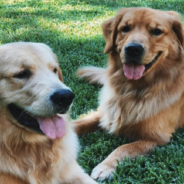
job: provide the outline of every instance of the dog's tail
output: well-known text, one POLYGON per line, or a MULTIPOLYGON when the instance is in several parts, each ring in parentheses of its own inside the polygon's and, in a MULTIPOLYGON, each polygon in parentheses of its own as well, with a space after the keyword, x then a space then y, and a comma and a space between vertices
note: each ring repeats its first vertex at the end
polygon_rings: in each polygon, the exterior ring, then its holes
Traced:
POLYGON ((91 66, 89 67, 85 67, 81 68, 76 72, 78 73, 76 73, 79 78, 84 78, 89 82, 94 84, 95 83, 102 85, 104 84, 105 80, 105 73, 106 69, 97 67, 93 67, 91 66))

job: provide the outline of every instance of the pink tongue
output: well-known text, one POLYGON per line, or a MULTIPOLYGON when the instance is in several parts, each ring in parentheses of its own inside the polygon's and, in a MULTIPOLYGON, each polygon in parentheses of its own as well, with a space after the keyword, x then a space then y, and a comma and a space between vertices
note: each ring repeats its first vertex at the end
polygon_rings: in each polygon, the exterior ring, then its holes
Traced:
POLYGON ((60 138, 64 136, 65 134, 65 122, 63 118, 56 115, 55 116, 44 118, 37 118, 37 120, 40 126, 40 128, 43 132, 46 135, 52 139, 60 138))
POLYGON ((144 65, 132 64, 124 64, 123 67, 124 75, 127 77, 125 78, 137 80, 141 78, 145 69, 145 66, 144 65))

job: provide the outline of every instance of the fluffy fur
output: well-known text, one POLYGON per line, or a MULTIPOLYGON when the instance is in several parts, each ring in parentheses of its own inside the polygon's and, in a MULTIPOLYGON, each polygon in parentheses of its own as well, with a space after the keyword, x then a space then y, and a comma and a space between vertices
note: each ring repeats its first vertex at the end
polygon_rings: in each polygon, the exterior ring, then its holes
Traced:
POLYGON ((118 159, 121 163, 126 156, 134 158, 139 155, 144 155, 154 148, 158 145, 163 145, 169 142, 173 132, 179 128, 184 126, 184 51, 183 47, 184 39, 182 24, 178 12, 156 10, 148 8, 126 8, 118 11, 117 15, 113 18, 107 21, 102 24, 102 29, 106 44, 104 52, 109 54, 108 66, 104 72, 99 73, 99 68, 82 68, 78 73, 80 77, 91 76, 86 79, 93 82, 96 78, 103 79, 104 84, 99 96, 100 102, 99 108, 94 114, 78 120, 74 122, 76 125, 76 129, 79 134, 90 132, 92 127, 96 127, 98 125, 111 133, 130 138, 136 142, 120 146, 115 150, 101 163, 93 170, 92 177, 96 179, 103 179, 107 177, 112 177, 117 165, 118 159), (145 52, 139 64, 145 66, 152 62, 160 52, 161 54, 149 69, 145 70, 142 76, 137 80, 127 78, 124 69, 127 61, 125 55, 126 46, 131 43, 138 43, 144 48, 145 52))
POLYGON ((78 142, 76 134, 74 132, 67 113, 60 115, 65 121, 65 134, 62 138, 52 139, 42 134, 33 131, 28 128, 21 125, 12 115, 7 108, 8 104, 13 103, 24 109, 34 116, 52 116, 54 109, 53 105, 49 100, 49 96, 55 89, 69 89, 63 82, 62 74, 55 55, 47 45, 39 43, 31 43, 19 42, 0 46, 0 148, 0 183, 3 184, 87 184, 93 184, 97 183, 89 177, 76 162, 76 157, 78 146, 78 142), (30 76, 23 72, 31 71, 31 76, 30 76))

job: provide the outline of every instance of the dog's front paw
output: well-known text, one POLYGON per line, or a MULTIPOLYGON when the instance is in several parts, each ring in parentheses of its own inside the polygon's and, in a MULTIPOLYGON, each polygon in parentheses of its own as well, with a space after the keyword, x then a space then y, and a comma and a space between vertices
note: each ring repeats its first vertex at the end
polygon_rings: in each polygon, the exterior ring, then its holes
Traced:
POLYGON ((94 168, 91 174, 91 176, 93 179, 102 180, 107 179, 105 178, 111 179, 113 176, 116 169, 117 168, 112 165, 106 164, 102 162, 103 163, 101 163, 94 168))

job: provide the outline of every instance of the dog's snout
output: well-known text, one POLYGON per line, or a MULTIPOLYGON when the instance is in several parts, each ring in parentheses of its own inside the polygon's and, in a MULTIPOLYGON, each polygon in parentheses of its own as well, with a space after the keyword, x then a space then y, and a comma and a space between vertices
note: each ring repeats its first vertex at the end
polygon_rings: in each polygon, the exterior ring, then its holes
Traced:
POLYGON ((68 90, 64 89, 61 89, 63 90, 58 90, 52 94, 52 96, 50 98, 53 103, 59 106, 65 107, 69 107, 67 106, 71 105, 72 102, 75 96, 71 91, 67 89, 68 90))
POLYGON ((140 56, 142 56, 144 53, 144 49, 142 45, 137 43, 128 43, 130 44, 126 45, 125 50, 125 54, 126 54, 133 57, 140 56))

